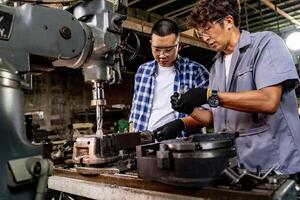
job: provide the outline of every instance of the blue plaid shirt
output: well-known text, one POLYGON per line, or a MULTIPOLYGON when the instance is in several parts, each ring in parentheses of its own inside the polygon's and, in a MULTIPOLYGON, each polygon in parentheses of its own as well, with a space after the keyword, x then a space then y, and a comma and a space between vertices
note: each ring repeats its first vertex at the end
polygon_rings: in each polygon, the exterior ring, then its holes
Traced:
MULTIPOLYGON (((142 64, 138 69, 135 76, 134 91, 130 117, 128 121, 133 122, 133 127, 134 131, 144 131, 147 129, 152 107, 154 94, 155 82, 157 63, 155 60, 142 64)), ((175 92, 179 92, 180 88, 191 89, 189 88, 201 87, 205 88, 208 86, 209 74, 205 67, 196 62, 190 60, 184 57, 178 56, 175 65, 175 77, 173 91, 175 92)), ((182 113, 177 113, 177 117, 180 118, 187 116, 182 113)))

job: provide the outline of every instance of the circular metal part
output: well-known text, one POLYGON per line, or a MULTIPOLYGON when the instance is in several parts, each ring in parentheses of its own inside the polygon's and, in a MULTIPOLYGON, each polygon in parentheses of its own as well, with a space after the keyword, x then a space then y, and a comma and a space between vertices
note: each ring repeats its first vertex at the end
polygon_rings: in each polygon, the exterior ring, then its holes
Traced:
POLYGON ((186 152, 173 152, 172 154, 174 159, 184 159, 188 158, 203 159, 221 157, 226 157, 224 156, 231 157, 235 155, 235 150, 232 146, 232 148, 223 149, 219 149, 207 151, 186 152))
POLYGON ((185 142, 181 142, 183 143, 172 143, 166 144, 169 149, 169 150, 178 151, 191 151, 195 150, 196 146, 195 143, 185 142))
POLYGON ((211 141, 192 143, 187 141, 183 141, 179 143, 171 143, 167 144, 167 145, 170 150, 179 151, 190 151, 205 150, 209 150, 223 148, 231 147, 233 145, 231 140, 220 140, 218 141, 211 141))
POLYGON ((8 71, 3 69, 0 69, 0 84, 1 86, 10 87, 18 89, 20 88, 20 80, 19 76, 8 71))
POLYGON ((0 85, 5 87, 9 87, 17 89, 21 88, 20 87, 20 82, 15 81, 10 79, 0 77, 0 85))
POLYGON ((230 147, 233 145, 232 141, 228 140, 218 140, 220 141, 216 141, 200 142, 199 144, 202 150, 207 150, 216 149, 230 147))
POLYGON ((41 170, 42 166, 41 168, 41 163, 40 162, 36 162, 36 164, 33 169, 33 174, 38 176, 39 175, 40 175, 42 168, 41 170))
POLYGON ((91 100, 91 105, 93 106, 102 105, 100 106, 105 106, 106 104, 106 100, 105 99, 102 99, 98 100, 91 100))
POLYGON ((59 30, 60 34, 64 39, 69 40, 70 39, 72 35, 71 30, 69 27, 65 26, 61 27, 59 30))

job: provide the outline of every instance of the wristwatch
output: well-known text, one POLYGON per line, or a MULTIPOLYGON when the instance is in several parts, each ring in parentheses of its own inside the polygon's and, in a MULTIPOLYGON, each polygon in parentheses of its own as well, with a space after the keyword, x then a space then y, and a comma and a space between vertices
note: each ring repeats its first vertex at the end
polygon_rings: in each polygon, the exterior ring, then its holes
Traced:
POLYGON ((211 94, 208 99, 208 103, 210 107, 214 107, 214 108, 218 107, 220 103, 219 98, 217 94, 218 91, 217 90, 213 90, 212 89, 211 94))

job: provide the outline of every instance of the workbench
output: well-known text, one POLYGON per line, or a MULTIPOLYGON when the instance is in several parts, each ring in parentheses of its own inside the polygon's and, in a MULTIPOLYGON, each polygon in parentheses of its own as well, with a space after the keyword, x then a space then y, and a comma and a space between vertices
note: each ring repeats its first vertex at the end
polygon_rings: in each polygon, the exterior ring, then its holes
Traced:
POLYGON ((94 176, 84 176, 76 172, 76 169, 55 169, 53 176, 49 177, 48 186, 50 189, 93 199, 102 200, 116 200, 118 199, 127 200, 180 200, 184 199, 191 200, 197 199, 200 200, 204 199, 227 200, 252 200, 268 200, 272 199, 281 200, 286 200, 287 197, 281 198, 288 188, 292 186, 293 181, 287 180, 276 186, 265 189, 256 188, 248 191, 233 190, 225 186, 197 188, 186 188, 167 185, 162 183, 144 180, 137 177, 136 173, 133 172, 128 174, 106 174, 94 176))

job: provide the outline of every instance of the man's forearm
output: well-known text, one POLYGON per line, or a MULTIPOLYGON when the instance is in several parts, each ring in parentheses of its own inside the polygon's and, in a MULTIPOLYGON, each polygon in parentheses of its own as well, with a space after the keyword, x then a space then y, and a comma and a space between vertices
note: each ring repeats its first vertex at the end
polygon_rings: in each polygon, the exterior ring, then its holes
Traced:
POLYGON ((218 96, 220 100, 221 106, 227 108, 239 111, 246 112, 252 112, 273 113, 277 111, 280 101, 282 91, 282 87, 279 85, 276 86, 273 86, 261 89, 262 90, 256 90, 239 92, 235 93, 225 92, 218 92, 218 96))
POLYGON ((192 130, 200 126, 204 126, 207 127, 212 126, 213 122, 213 117, 211 111, 203 110, 199 108, 195 108, 191 115, 182 119, 184 122, 186 130, 192 130))

